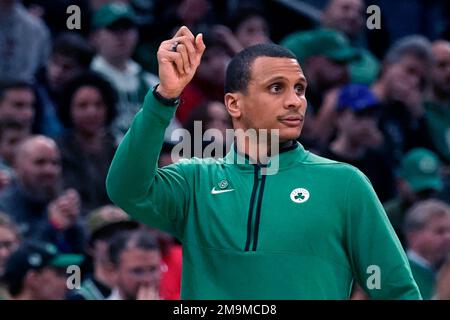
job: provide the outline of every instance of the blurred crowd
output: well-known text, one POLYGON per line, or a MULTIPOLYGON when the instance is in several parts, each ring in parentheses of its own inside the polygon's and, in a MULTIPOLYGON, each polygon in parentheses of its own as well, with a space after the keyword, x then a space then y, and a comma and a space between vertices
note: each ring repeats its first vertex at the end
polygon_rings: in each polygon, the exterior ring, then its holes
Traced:
MULTIPOLYGON (((309 150, 325 157, 355 165, 369 178, 408 256, 412 271, 424 299, 450 299, 450 4, 444 0, 429 1, 419 0, 370 1, 381 8, 381 29, 369 29, 366 25, 368 4, 361 0, 286 1, 226 0, 73 0, 0 0, 0 299, 179 299, 182 267, 182 246, 176 238, 130 220, 125 212, 111 204, 105 189, 105 178, 114 153, 149 90, 158 83, 156 52, 160 42, 171 37, 181 25, 186 25, 195 33, 202 32, 207 47, 194 79, 184 90, 178 110, 167 131, 159 162, 160 167, 174 163, 171 151, 176 142, 171 135, 179 127, 193 134, 195 121, 202 121, 202 133, 213 127, 223 132, 232 126, 223 102, 223 89, 226 66, 235 53, 257 43, 275 42, 289 48, 298 58, 308 81, 308 110, 300 142, 309 150), (81 29, 69 30, 66 23, 70 15, 65 10, 75 3, 80 9, 81 29), (80 286, 74 289, 67 286, 67 266, 80 265, 80 286)), ((365 293, 355 285, 352 298, 365 299, 365 293)), ((201 141, 205 149, 211 141, 201 141)))

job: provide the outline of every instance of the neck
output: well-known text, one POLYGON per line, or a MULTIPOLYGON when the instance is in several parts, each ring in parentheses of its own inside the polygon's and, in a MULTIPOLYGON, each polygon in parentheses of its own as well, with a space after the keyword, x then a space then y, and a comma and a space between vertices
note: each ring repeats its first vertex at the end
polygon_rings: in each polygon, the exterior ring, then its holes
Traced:
POLYGON ((125 71, 127 66, 127 61, 129 60, 118 58, 116 58, 104 56, 102 57, 112 66, 117 69, 121 71, 125 71))
POLYGON ((236 148, 239 153, 247 155, 250 159, 259 163, 264 163, 265 158, 272 156, 272 153, 276 153, 277 151, 272 148, 278 147, 278 152, 285 148, 291 146, 295 141, 291 140, 279 142, 276 146, 272 144, 277 142, 271 140, 269 135, 268 139, 261 139, 259 136, 258 139, 251 139, 246 136, 243 138, 236 137, 235 142, 236 148))
POLYGON ((80 142, 81 147, 85 150, 93 152, 101 150, 102 146, 102 139, 104 135, 104 130, 99 130, 98 132, 91 134, 93 133, 84 132, 80 131, 76 131, 75 134, 76 139, 80 142))
POLYGON ((364 152, 364 148, 361 146, 350 142, 350 140, 345 137, 341 135, 331 144, 330 148, 333 152, 342 157, 350 159, 356 159, 360 157, 364 152))

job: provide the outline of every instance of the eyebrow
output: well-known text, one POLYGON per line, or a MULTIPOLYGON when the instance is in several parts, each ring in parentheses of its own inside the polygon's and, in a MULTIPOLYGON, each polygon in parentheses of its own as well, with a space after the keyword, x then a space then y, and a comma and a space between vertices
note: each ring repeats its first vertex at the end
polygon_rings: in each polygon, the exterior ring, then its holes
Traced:
MULTIPOLYGON (((280 76, 276 76, 271 78, 264 82, 268 83, 276 81, 281 81, 286 80, 286 77, 280 76)), ((307 82, 306 78, 302 75, 303 76, 299 77, 298 81, 303 83, 306 84, 307 84, 307 82)))

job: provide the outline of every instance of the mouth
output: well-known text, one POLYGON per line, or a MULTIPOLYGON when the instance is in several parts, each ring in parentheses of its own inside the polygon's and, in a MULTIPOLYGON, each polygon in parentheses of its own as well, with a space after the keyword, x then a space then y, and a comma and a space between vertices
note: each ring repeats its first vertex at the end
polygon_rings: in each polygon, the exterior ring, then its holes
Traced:
POLYGON ((293 116, 289 116, 280 118, 279 121, 289 127, 296 127, 300 126, 304 119, 304 117, 300 115, 297 115, 293 116))

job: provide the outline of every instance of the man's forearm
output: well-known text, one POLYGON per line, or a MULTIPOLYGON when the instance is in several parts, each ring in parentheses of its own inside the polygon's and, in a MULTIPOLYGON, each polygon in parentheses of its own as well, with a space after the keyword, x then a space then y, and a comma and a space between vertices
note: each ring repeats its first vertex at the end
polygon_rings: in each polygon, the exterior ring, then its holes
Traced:
POLYGON ((120 206, 141 199, 147 193, 153 182, 157 165, 159 155, 164 139, 164 134, 166 129, 175 113, 176 108, 163 105, 155 99, 153 93, 149 91, 144 101, 143 108, 139 111, 126 135, 120 144, 112 162, 107 178, 106 183, 108 194, 112 201, 120 206))

